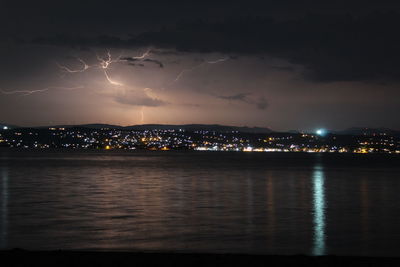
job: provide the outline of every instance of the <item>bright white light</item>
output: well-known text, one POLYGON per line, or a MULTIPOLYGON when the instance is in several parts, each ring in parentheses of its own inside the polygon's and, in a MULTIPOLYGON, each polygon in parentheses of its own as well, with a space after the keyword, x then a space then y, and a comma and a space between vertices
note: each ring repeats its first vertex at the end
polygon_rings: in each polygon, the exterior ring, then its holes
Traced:
POLYGON ((6 126, 4 126, 3 129, 6 130, 9 128, 6 126))
POLYGON ((318 129, 316 132, 316 134, 322 136, 326 135, 326 130, 324 129, 318 129))

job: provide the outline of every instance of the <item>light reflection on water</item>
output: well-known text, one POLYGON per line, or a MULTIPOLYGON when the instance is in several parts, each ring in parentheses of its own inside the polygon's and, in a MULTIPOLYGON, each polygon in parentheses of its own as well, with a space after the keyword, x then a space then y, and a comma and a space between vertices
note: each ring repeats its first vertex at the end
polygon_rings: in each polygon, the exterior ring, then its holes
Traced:
POLYGON ((342 160, 345 155, 276 154, 260 153, 143 152, 127 153, 87 152, 7 152, 0 151, 1 248, 54 249, 153 250, 274 254, 306 254, 397 255, 400 251, 397 245, 400 241, 400 198, 398 191, 400 184, 400 158, 392 158, 385 156, 349 156, 347 161, 342 160))
POLYGON ((326 208, 325 189, 325 178, 323 169, 321 165, 316 165, 315 168, 312 179, 313 187, 313 212, 314 216, 313 220, 314 224, 314 234, 313 255, 325 255, 325 234, 326 236, 325 229, 326 225, 325 212, 326 208))
POLYGON ((0 194, 1 203, 1 207, 0 211, 1 215, 0 222, 1 227, 0 228, 0 248, 5 248, 7 243, 7 229, 8 217, 7 219, 8 213, 8 185, 9 179, 8 172, 6 168, 1 168, 0 166, 1 180, 1 185, 0 189, 1 195, 0 194))

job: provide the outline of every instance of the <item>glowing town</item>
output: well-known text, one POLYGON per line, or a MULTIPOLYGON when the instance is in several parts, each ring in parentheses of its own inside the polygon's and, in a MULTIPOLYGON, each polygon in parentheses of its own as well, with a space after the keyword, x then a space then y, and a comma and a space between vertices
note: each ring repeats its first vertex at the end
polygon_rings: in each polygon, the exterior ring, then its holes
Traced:
POLYGON ((0 131, 0 147, 35 149, 52 149, 56 148, 73 149, 134 150, 183 150, 216 151, 270 152, 315 152, 348 153, 400 153, 400 137, 395 133, 386 131, 360 130, 355 132, 333 133, 320 129, 312 133, 291 132, 287 133, 277 132, 267 132, 263 133, 247 131, 242 133, 241 128, 219 127, 210 130, 191 128, 168 127, 164 126, 143 127, 138 129, 127 129, 123 127, 87 127, 79 126, 71 127, 27 128, 14 128, 3 126, 0 131))

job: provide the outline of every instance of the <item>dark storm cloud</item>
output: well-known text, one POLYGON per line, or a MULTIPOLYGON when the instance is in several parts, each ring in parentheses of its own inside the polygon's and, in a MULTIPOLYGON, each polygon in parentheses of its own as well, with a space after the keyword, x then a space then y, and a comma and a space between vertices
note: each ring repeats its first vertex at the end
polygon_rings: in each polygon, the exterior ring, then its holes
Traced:
POLYGON ((264 53, 283 58, 292 63, 303 65, 311 71, 306 74, 308 78, 321 81, 338 81, 391 79, 399 81, 400 73, 400 53, 398 47, 400 47, 400 38, 393 30, 400 27, 400 15, 396 13, 376 13, 357 18, 347 15, 330 16, 310 15, 297 20, 277 22, 267 18, 251 18, 230 20, 218 23, 208 23, 200 21, 179 25, 176 30, 144 33, 136 37, 143 42, 157 46, 174 47, 179 51, 235 53, 251 54, 264 53))
POLYGON ((163 68, 164 66, 162 62, 158 60, 150 59, 146 59, 142 60, 145 62, 149 62, 157 64, 160 68, 163 68))
POLYGON ((183 54, 175 50, 171 50, 157 49, 152 49, 151 52, 152 54, 159 55, 165 55, 169 56, 170 55, 177 56, 183 54))
POLYGON ((140 63, 130 63, 132 62, 128 63, 128 65, 133 66, 145 67, 144 66, 144 64, 140 63))
POLYGON ((266 97, 261 96, 263 97, 258 98, 255 103, 258 109, 264 110, 265 109, 268 107, 268 103, 266 99, 264 98, 266 97))
POLYGON ((355 81, 388 79, 393 80, 399 80, 400 69, 399 65, 400 59, 400 38, 394 30, 400 27, 400 15, 396 12, 380 13, 376 12, 360 16, 344 15, 307 15, 297 19, 278 21, 269 18, 259 17, 233 18, 215 22, 199 20, 181 22, 172 27, 165 28, 155 31, 148 31, 125 38, 113 36, 102 36, 91 38, 85 38, 66 36, 43 37, 34 39, 34 43, 57 45, 65 45, 73 47, 98 46, 107 47, 133 47, 152 46, 158 48, 173 49, 179 52, 200 52, 207 53, 216 52, 230 54, 267 54, 285 59, 292 63, 303 65, 310 71, 305 73, 307 78, 319 81, 355 81))
POLYGON ((252 94, 248 93, 239 93, 237 94, 226 96, 220 95, 222 96, 217 96, 217 98, 228 100, 234 100, 243 101, 247 102, 247 97, 252 94))
POLYGON ((164 66, 164 65, 161 61, 153 59, 146 58, 146 59, 131 57, 122 57, 121 60, 129 62, 129 65, 136 66, 136 65, 143 66, 145 66, 141 63, 140 64, 136 63, 133 62, 147 62, 153 63, 157 65, 161 68, 165 67, 164 66))
POLYGON ((133 57, 121 57, 120 59, 123 61, 134 62, 138 61, 142 61, 142 59, 140 59, 133 57))
POLYGON ((291 72, 295 70, 295 68, 291 66, 273 66, 269 67, 271 68, 278 71, 282 71, 291 72))
POLYGON ((238 101, 253 105, 254 105, 259 109, 264 110, 268 107, 268 103, 266 99, 262 96, 255 99, 249 97, 253 94, 249 93, 237 93, 239 94, 229 95, 217 95, 216 98, 232 101, 238 101))

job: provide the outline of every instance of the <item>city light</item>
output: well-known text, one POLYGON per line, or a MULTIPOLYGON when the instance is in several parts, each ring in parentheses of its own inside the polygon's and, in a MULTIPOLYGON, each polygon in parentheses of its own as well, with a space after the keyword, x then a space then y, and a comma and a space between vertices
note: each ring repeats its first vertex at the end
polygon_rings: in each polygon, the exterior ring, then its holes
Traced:
POLYGON ((322 129, 318 129, 316 132, 317 135, 322 136, 326 135, 327 133, 327 131, 326 130, 321 128, 322 129))
POLYGON ((332 133, 328 135, 326 130, 318 129, 315 134, 293 133, 281 133, 277 132, 266 134, 252 134, 236 132, 223 132, 205 130, 191 131, 180 129, 167 129, 135 130, 112 128, 91 129, 87 128, 50 127, 46 129, 14 129, 1 125, 0 129, 4 129, 0 135, 0 147, 6 147, 43 149, 54 148, 85 149, 95 149, 114 150, 121 149, 134 150, 138 149, 151 150, 186 150, 209 151, 232 151, 255 152, 285 152, 318 153, 400 153, 400 138, 384 134, 362 135, 355 136, 351 135, 339 135, 332 133))
POLYGON ((9 128, 7 126, 3 126, 3 130, 7 130, 9 128))

